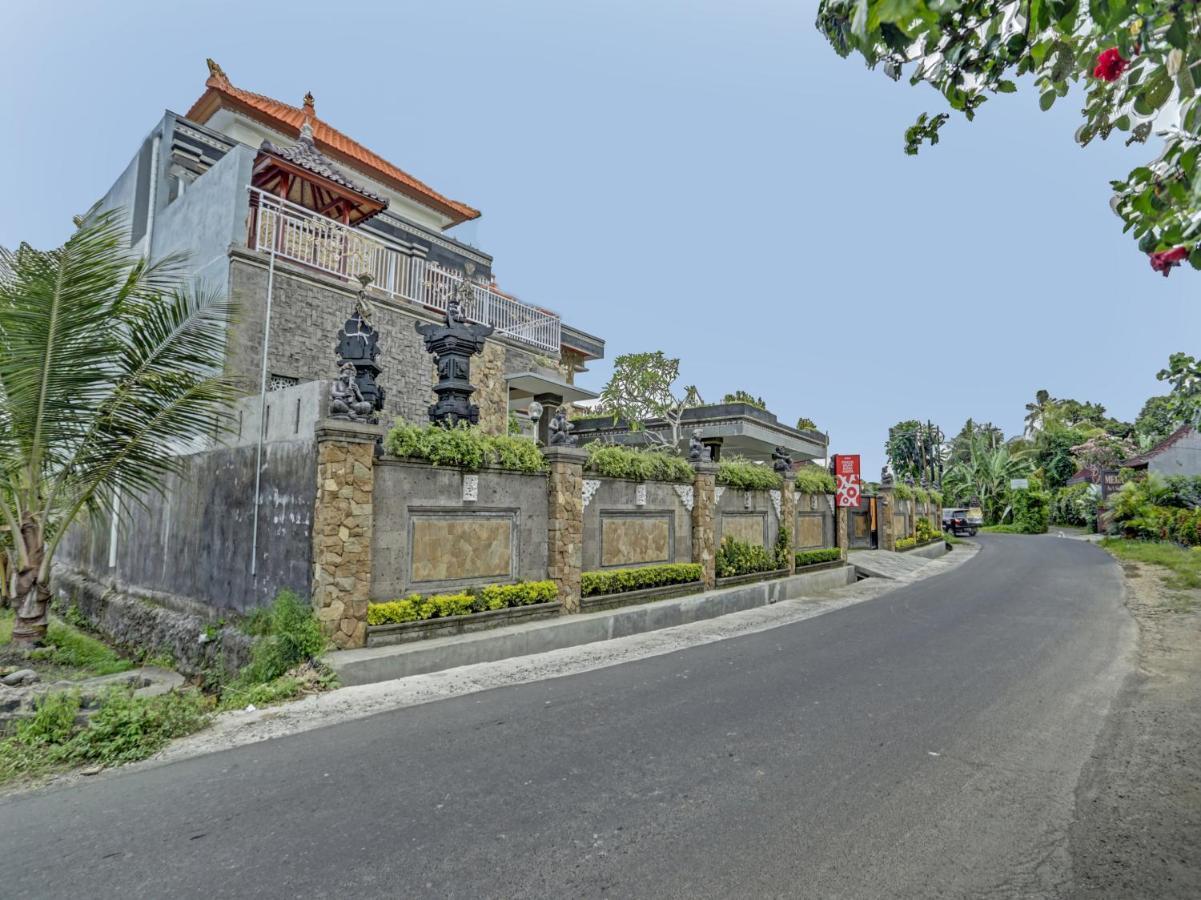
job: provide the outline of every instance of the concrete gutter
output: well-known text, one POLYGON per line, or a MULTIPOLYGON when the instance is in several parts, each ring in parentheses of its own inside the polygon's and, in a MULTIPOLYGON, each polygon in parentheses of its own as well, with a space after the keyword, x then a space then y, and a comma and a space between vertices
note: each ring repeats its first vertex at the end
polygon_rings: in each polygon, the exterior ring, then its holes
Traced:
POLYGON ((485 632, 398 645, 370 647, 328 653, 324 659, 334 669, 343 685, 363 685, 480 663, 491 662, 619 638, 695 622, 832 590, 853 583, 857 577, 854 566, 841 567, 605 611, 575 615, 501 628, 485 632))

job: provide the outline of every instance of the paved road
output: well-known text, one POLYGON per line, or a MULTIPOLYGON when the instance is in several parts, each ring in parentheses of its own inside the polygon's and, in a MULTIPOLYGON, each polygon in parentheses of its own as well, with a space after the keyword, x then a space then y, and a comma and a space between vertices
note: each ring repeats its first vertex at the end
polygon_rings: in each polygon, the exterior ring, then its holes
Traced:
POLYGON ((15 897, 219 898, 224 897, 867 897, 1054 896, 1073 887, 1067 840, 1078 776, 1129 665, 1135 630, 1122 605, 1118 569, 1103 552, 1081 541, 985 535, 977 558, 946 574, 809 621, 584 674, 474 694, 190 760, 0 802, 0 896, 15 897))

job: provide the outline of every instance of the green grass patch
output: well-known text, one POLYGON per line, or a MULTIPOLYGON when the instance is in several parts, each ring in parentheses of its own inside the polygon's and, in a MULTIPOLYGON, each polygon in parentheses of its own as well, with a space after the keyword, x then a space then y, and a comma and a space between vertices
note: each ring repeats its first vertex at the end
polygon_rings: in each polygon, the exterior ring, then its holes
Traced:
POLYGON ((0 609, 0 646, 5 645, 11 642, 14 622, 14 611, 7 609, 0 609))
POLYGON ((1102 547, 1120 559, 1161 566, 1170 570, 1174 574, 1165 582, 1168 588, 1176 590, 1189 590, 1201 588, 1201 550, 1186 548, 1170 542, 1133 540, 1121 538, 1106 538, 1099 542, 1102 547))
POLYGON ((987 533, 1010 534, 1019 534, 1023 533, 1016 525, 1008 524, 1003 524, 999 525, 992 525, 982 526, 979 531, 987 533))
POLYGON ((121 657, 111 648, 100 640, 61 621, 51 620, 48 626, 45 646, 29 652, 30 661, 41 661, 66 669, 72 670, 82 676, 100 676, 118 673, 134 668, 134 662, 121 657))

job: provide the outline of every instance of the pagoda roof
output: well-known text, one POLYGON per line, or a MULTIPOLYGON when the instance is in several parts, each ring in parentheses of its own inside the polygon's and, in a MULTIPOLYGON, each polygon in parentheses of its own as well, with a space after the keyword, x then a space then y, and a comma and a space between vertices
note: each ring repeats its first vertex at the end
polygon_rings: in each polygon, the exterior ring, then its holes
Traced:
MULTIPOLYGON (((233 109, 286 135, 299 137, 306 120, 310 125, 315 148, 336 161, 355 169, 406 196, 450 218, 454 224, 477 218, 480 214, 478 210, 444 196, 316 116, 311 94, 306 96, 303 108, 295 106, 233 86, 220 66, 210 59, 208 63, 210 72, 205 91, 186 114, 186 118, 203 125, 221 108, 233 109)), ((348 184, 352 189, 365 194, 369 193, 359 186, 348 184)), ((282 155, 282 151, 272 147, 272 152, 282 155)))

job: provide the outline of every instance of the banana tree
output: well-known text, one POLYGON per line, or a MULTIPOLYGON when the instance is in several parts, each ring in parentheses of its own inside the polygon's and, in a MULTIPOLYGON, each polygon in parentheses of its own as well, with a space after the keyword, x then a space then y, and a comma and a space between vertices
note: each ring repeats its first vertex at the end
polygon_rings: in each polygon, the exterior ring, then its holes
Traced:
POLYGON ((962 503, 973 497, 980 500, 986 518, 991 525, 1005 516, 1002 506, 1011 479, 1023 477, 1030 472, 1030 463, 1024 452, 1013 453, 1004 445, 993 447, 982 435, 972 439, 970 455, 967 461, 955 463, 946 473, 943 484, 946 493, 962 503))
POLYGON ((0 523, 6 533, 8 595, 16 607, 13 642, 32 647, 44 640, 49 609, 51 564, 69 526, 83 515, 100 520, 141 497, 162 487, 166 478, 179 469, 181 449, 213 432, 235 390, 221 372, 230 305, 211 293, 184 287, 185 260, 174 256, 152 264, 125 250, 127 231, 120 211, 93 212, 76 220, 76 230, 60 248, 42 252, 23 243, 15 252, 0 248, 0 523))

